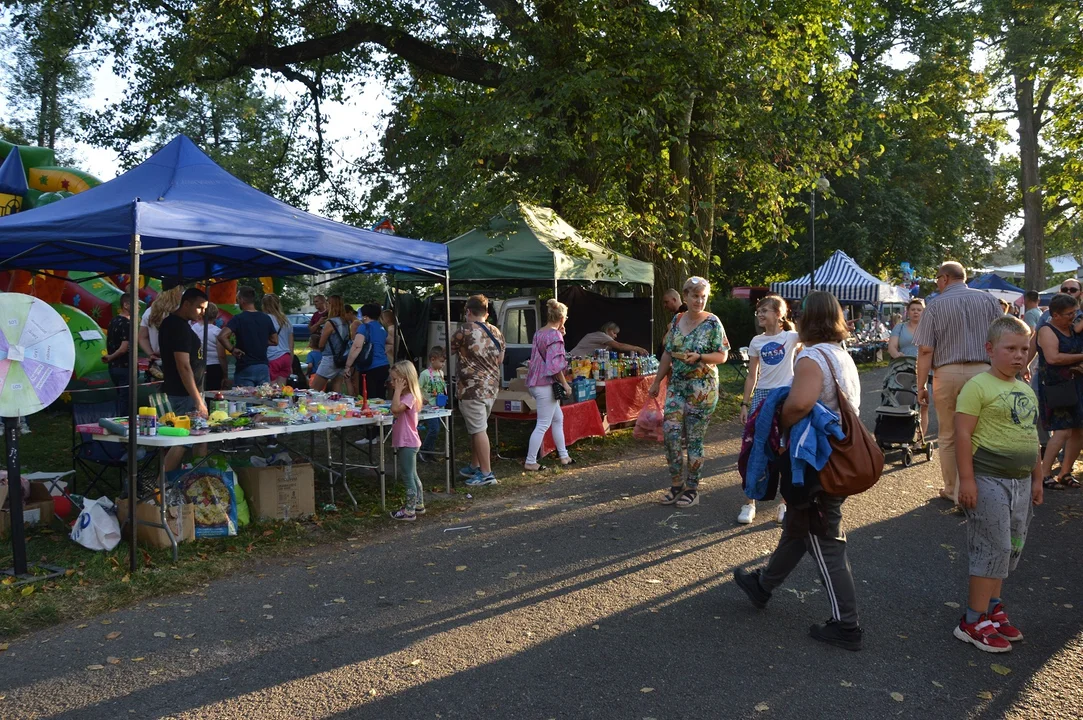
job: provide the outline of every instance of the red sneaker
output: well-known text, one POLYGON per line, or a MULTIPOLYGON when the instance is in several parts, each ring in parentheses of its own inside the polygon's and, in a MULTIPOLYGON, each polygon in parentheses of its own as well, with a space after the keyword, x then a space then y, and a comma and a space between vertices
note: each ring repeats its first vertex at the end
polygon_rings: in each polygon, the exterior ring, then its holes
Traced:
POLYGON ((961 618, 960 623, 954 630, 954 637, 974 645, 981 651, 995 653, 1007 652, 1011 650, 1011 643, 998 633, 992 622, 986 614, 982 614, 976 623, 967 624, 965 615, 961 618))
POLYGON ((1023 635, 1021 631, 1011 623, 1002 604, 998 603, 993 610, 988 616, 997 632, 1006 639, 1011 642, 1015 642, 1023 639, 1023 635))

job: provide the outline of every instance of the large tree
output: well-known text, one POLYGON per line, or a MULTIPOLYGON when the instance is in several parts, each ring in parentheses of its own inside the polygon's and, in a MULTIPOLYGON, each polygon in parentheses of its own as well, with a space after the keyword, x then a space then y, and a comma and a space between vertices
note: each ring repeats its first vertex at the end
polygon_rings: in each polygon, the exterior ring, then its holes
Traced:
POLYGON ((1046 207, 1054 209, 1053 220, 1057 219, 1063 208, 1062 198, 1083 183, 1069 175, 1059 175, 1057 185, 1043 180, 1043 163, 1059 150, 1049 145, 1048 131, 1054 123, 1069 125, 1071 116, 1078 115, 1078 105, 1071 105, 1071 98, 1078 97, 1079 83, 1083 82, 1083 5, 1076 0, 983 0, 978 18, 989 51, 991 75, 999 83, 998 106, 987 111, 1012 116, 1018 124, 1018 190, 1023 212, 1024 261, 1026 270, 1026 289, 1042 289, 1045 279, 1045 238, 1047 226, 1046 207))
POLYGON ((839 32, 851 18, 842 0, 755 0, 745 3, 698 0, 667 5, 638 0, 580 2, 544 0, 528 5, 512 0, 417 0, 413 3, 365 0, 334 4, 306 1, 265 4, 140 0, 113 7, 113 46, 136 79, 129 94, 110 117, 117 142, 147 133, 180 91, 229 79, 272 74, 300 85, 312 104, 313 164, 324 169, 330 155, 322 139, 322 102, 344 98, 356 81, 381 79, 391 86, 396 105, 375 169, 382 177, 368 200, 400 212, 400 225, 430 239, 443 239, 491 213, 516 195, 551 205, 589 233, 656 263, 659 288, 677 284, 687 272, 708 272, 721 189, 730 188, 756 199, 745 208, 743 231, 764 238, 789 233, 783 218, 797 191, 846 162, 858 126, 847 114, 848 72, 839 53, 839 32), (139 23, 154 22, 154 33, 136 33, 139 23))

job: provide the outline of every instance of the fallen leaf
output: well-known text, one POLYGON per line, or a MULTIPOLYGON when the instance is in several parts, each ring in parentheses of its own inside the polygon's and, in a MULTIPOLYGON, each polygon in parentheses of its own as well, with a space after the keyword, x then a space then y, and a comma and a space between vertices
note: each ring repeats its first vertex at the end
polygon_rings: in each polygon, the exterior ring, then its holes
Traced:
POLYGON ((76 626, 78 630, 79 629, 84 629, 88 627, 88 625, 86 624, 81 624, 76 626))
POLYGON ((958 609, 960 606, 960 604, 956 602, 950 601, 944 603, 947 607, 955 609, 958 609))
POLYGON ((593 630, 598 630, 600 629, 600 625, 596 624, 591 626, 593 630))
POLYGON ((9 643, 0 643, 0 652, 8 651, 9 647, 9 643))
POLYGON ((896 692, 890 693, 890 697, 897 702, 903 702, 904 698, 903 694, 896 692))
POLYGON ((1074 606, 1073 605, 1069 603, 1065 603, 1063 606, 1064 608, 1069 609, 1073 609, 1074 606))
POLYGON ((29 596, 35 592, 35 586, 31 585, 26 585, 28 586, 23 587, 20 593, 23 596, 29 596))
POLYGON ((105 625, 111 625, 112 621, 108 619, 104 619, 100 621, 100 624, 105 625))
POLYGON ((853 683, 849 681, 845 680, 840 681, 840 686, 850 688, 848 687, 853 687, 853 683))
POLYGON ((181 635, 174 635, 172 639, 179 640, 183 639, 181 635))
POLYGON ((153 636, 159 638, 163 638, 167 637, 166 633, 160 631, 158 632, 153 633, 153 636))
POLYGON ((264 608, 262 609, 272 609, 272 605, 268 604, 264 604, 262 607, 264 608))
POLYGON ((340 597, 339 598, 335 598, 332 602, 341 604, 346 602, 345 598, 344 597, 340 597))
POLYGON ((754 710, 758 712, 767 712, 770 708, 768 704, 764 702, 761 702, 754 706, 754 710))
POLYGON ((657 579, 647 579, 645 582, 649 584, 661 584, 662 582, 661 580, 657 579))
POLYGON ((130 573, 124 575, 121 580, 122 583, 129 583, 131 578, 130 577, 130 573))
POLYGON ((936 681, 932 681, 932 684, 937 687, 939 688, 943 688, 944 686, 940 683, 936 681))
POLYGON ((92 671, 99 671, 104 669, 104 666, 99 664, 95 664, 91 665, 87 665, 86 669, 92 671))
POLYGON ((998 664, 993 664, 989 667, 996 673, 1000 675, 1005 676, 1011 673, 1011 669, 1005 666, 998 664))
POLYGON ((153 675, 157 675, 161 672, 158 670, 150 670, 148 673, 148 675, 155 676, 153 675))
POLYGON ((377 694, 377 692, 375 688, 370 688, 367 694, 371 697, 375 697, 377 694))
POLYGON ((640 689, 641 694, 642 693, 650 693, 654 691, 654 687, 644 687, 640 689))
POLYGON ((468 569, 468 566, 464 565, 459 565, 461 566, 456 566, 455 570, 458 572, 464 571, 468 569))
POLYGON ((408 664, 411 666, 417 666, 421 664, 423 660, 419 659, 414 659, 408 664))
POLYGON ((13 575, 5 578, 0 582, 0 584, 5 585, 10 585, 16 583, 16 579, 13 575))
POLYGON ((420 604, 428 604, 432 603, 432 600, 424 599, 420 599, 416 601, 420 604))
POLYGON ((475 592, 475 595, 481 597, 486 595, 485 591, 480 591, 480 590, 475 592))
POLYGON ((116 657, 107 657, 106 662, 112 665, 118 665, 121 663, 121 659, 116 657))
POLYGON ((145 658, 143 657, 135 657, 131 658, 132 663, 133 662, 141 662, 145 660, 145 658))
POLYGON ((121 636, 121 631, 114 631, 109 633, 104 637, 108 640, 115 640, 121 636))
POLYGON ((977 698, 985 700, 992 700, 994 695, 989 691, 981 691, 977 693, 977 698))

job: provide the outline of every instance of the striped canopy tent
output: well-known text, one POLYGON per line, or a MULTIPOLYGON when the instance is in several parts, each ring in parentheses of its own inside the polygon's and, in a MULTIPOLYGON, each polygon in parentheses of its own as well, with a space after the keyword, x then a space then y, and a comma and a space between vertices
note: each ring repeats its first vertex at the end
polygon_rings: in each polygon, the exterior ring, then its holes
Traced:
MULTIPOLYGON (((911 299, 908 291, 878 278, 865 271, 854 260, 841 250, 836 250, 834 254, 821 266, 815 272, 815 289, 830 292, 843 304, 867 303, 871 304, 890 303, 907 303, 911 299)), ((798 300, 804 298, 811 290, 811 279, 809 274, 789 281, 771 283, 770 290, 788 300, 798 300)))

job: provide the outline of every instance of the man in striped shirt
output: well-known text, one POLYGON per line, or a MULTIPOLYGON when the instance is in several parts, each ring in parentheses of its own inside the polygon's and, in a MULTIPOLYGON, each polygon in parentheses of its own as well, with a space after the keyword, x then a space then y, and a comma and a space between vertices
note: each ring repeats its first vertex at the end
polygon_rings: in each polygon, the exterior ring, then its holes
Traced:
MULTIPOLYGON (((939 295, 929 301, 920 321, 914 340, 919 349, 917 364, 917 378, 924 379, 933 371, 933 393, 939 428, 938 435, 943 488, 939 492, 941 497, 956 502, 958 495, 956 458, 954 436, 954 420, 956 400, 964 384, 972 377, 988 369, 988 358, 985 347, 989 325, 1004 314, 999 303, 991 294, 966 287, 966 273, 962 265, 956 262, 946 262, 939 268, 936 279, 939 295)), ((928 389, 922 382, 917 394, 919 403, 928 405, 928 389)))

